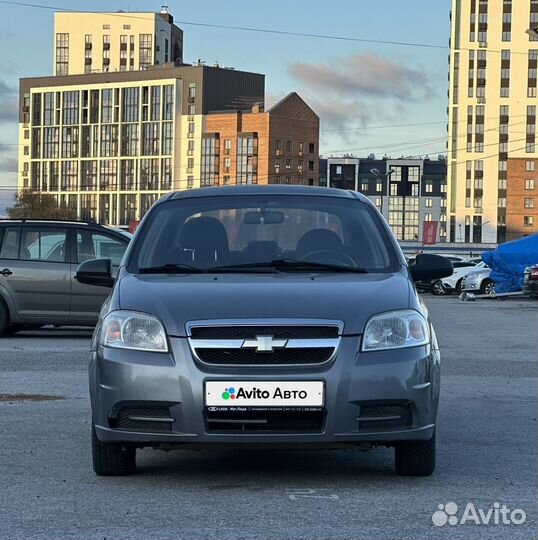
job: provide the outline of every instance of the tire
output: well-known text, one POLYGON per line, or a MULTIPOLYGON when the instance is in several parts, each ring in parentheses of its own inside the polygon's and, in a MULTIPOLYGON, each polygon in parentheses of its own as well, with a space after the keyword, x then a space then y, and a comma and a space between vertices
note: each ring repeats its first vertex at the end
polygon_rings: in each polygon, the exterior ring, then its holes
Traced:
POLYGON ((6 329, 4 331, 4 335, 7 336, 12 336, 25 328, 25 324, 20 324, 15 323, 8 325, 6 329))
POLYGON ((5 335, 7 334, 7 330, 9 323, 9 313, 7 308, 5 304, 1 299, 0 301, 0 336, 5 335))
POLYGON ((438 280, 433 283, 432 288, 432 293, 437 296, 442 296, 447 294, 447 291, 444 286, 441 280, 438 280))
POLYGON ((434 472, 436 464, 436 439, 434 434, 431 439, 427 441, 406 442, 398 443, 395 449, 395 469, 398 474, 404 476, 429 476, 434 472))
POLYGON ((463 279, 461 278, 456 284, 456 285, 455 289, 458 295, 462 294, 463 291, 462 290, 463 279))
POLYGON ((124 476, 136 473, 136 448, 132 446, 127 446, 117 443, 100 442, 96 434, 95 428, 92 423, 92 447, 93 469, 98 476, 124 476))
POLYGON ((481 294, 484 294, 491 295, 495 293, 495 282, 488 278, 483 281, 481 285, 480 290, 481 294))

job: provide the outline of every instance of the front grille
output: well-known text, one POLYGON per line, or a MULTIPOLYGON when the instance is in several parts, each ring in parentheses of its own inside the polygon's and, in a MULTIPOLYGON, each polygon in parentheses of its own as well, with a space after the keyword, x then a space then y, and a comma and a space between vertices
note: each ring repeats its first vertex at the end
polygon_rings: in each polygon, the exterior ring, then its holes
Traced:
POLYGON ((188 322, 187 327, 189 343, 194 356, 201 362, 212 365, 263 366, 320 364, 329 361, 335 356, 343 329, 343 323, 339 321, 319 320, 305 322, 301 320, 291 319, 284 320, 267 319, 240 321, 235 320, 188 322))
POLYGON ((217 432, 236 433, 266 432, 279 433, 321 433, 323 429, 325 414, 322 410, 318 411, 257 411, 253 410, 248 412, 235 411, 227 412, 208 412, 206 418, 206 427, 208 432, 213 433, 217 432))
POLYGON ((361 405, 360 410, 360 415, 358 419, 359 426, 359 430, 369 430, 390 429, 408 427, 412 425, 412 416, 409 404, 403 404, 399 405, 391 404, 381 404, 377 405, 361 405))
POLYGON ((306 348, 276 349, 272 352, 257 352, 251 349, 231 349, 197 348, 196 353, 201 361, 209 364, 224 365, 271 365, 294 364, 316 364, 325 362, 330 359, 334 351, 334 348, 306 348))
POLYGON ((171 431, 171 419, 168 407, 124 407, 120 409, 112 427, 128 430, 150 432, 166 433, 171 431), (156 422, 150 419, 158 419, 156 422))
POLYGON ((193 339, 211 339, 215 340, 230 339, 251 339, 258 335, 270 335, 277 339, 323 339, 338 338, 339 330, 338 326, 266 326, 221 326, 193 327, 191 330, 191 335, 193 339))

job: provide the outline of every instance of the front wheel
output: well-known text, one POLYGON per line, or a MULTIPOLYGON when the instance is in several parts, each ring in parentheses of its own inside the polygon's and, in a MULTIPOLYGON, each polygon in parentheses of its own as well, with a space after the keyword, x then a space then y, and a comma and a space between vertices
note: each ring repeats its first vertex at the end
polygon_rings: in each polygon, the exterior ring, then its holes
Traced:
POLYGON ((485 279, 482 284, 481 287, 481 292, 482 294, 491 295, 495 294, 495 282, 490 279, 485 279))
POLYGON ((436 449, 435 432, 431 439, 427 441, 401 442, 396 445, 395 450, 395 467, 397 474, 405 476, 429 476, 434 472, 436 464, 436 449))
POLYGON ((458 295, 459 295, 462 293, 462 289, 463 279, 459 279, 457 283, 455 288, 458 295))
POLYGON ((125 445, 118 443, 101 442, 97 437, 95 428, 92 424, 92 448, 93 468, 95 473, 100 476, 123 476, 132 474, 136 472, 136 447, 125 445))
POLYGON ((8 333, 7 331, 9 323, 9 313, 7 308, 3 301, 0 300, 0 336, 5 335, 8 333))
POLYGON ((447 291, 444 286, 441 280, 438 280, 433 283, 432 288, 432 293, 439 296, 446 295, 447 291))

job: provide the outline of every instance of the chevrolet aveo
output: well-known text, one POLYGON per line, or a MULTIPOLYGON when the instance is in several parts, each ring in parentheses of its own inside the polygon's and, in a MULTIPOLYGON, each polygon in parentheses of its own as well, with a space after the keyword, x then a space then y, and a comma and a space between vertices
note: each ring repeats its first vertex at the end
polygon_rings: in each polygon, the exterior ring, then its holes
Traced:
POLYGON ((374 205, 359 193, 322 188, 278 186, 247 186, 204 189, 169 194, 156 203, 144 218, 123 259, 116 280, 112 277, 110 261, 102 258, 82 263, 76 277, 82 283, 114 287, 103 307, 93 340, 89 373, 92 414, 93 468, 98 475, 124 475, 136 471, 136 449, 147 447, 168 449, 215 446, 325 448, 354 447, 365 450, 379 446, 395 447, 395 470, 402 475, 430 475, 435 467, 435 433, 440 384, 440 356, 437 340, 426 309, 416 291, 413 281, 443 277, 452 273, 452 263, 441 257, 420 254, 409 268, 394 236, 374 205))

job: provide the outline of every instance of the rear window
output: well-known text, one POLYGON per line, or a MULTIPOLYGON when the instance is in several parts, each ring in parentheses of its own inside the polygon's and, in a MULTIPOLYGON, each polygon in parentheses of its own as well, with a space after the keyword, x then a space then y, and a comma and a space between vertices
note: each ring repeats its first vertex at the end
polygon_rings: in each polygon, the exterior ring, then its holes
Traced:
POLYGON ((308 196, 243 196, 233 197, 207 197, 171 200, 157 206, 150 212, 136 241, 128 266, 130 271, 136 272, 141 268, 156 267, 168 264, 184 264, 205 269, 215 266, 269 262, 276 259, 312 260, 329 256, 350 266, 356 266, 374 272, 396 271, 399 265, 397 254, 389 236, 378 214, 370 206, 355 199, 308 196))

